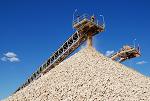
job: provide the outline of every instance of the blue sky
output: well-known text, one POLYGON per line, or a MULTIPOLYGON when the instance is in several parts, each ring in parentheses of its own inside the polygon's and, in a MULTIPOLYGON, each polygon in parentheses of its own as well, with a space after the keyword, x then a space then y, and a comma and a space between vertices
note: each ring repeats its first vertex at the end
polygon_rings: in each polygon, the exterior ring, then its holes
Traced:
POLYGON ((94 37, 94 45, 98 51, 104 54, 108 51, 116 51, 120 49, 123 45, 128 44, 133 44, 133 41, 136 37, 136 43, 139 43, 142 49, 142 56, 125 62, 124 64, 138 71, 147 76, 150 76, 150 69, 149 64, 150 60, 150 56, 149 52, 150 50, 149 46, 150 42, 150 32, 149 28, 150 22, 150 8, 150 4, 149 0, 88 0, 84 1, 78 0, 40 0, 0 0, 0 70, 0 99, 5 98, 11 94, 32 74, 56 49, 74 32, 71 25, 72 21, 72 16, 75 9, 78 9, 78 14, 88 13, 90 15, 94 14, 100 19, 99 15, 102 14, 105 16, 106 27, 106 31, 94 37))

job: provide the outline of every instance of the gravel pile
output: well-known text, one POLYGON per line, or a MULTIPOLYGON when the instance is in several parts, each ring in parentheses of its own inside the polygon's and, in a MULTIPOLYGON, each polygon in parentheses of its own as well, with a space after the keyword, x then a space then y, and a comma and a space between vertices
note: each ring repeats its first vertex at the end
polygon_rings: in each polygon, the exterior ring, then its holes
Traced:
POLYGON ((150 101, 150 78, 146 77, 132 69, 127 67, 108 58, 104 56, 91 47, 92 48, 87 48, 83 49, 71 57, 61 63, 49 72, 37 80, 36 80, 28 86, 21 90, 4 100, 5 101, 62 101, 116 101, 150 101))

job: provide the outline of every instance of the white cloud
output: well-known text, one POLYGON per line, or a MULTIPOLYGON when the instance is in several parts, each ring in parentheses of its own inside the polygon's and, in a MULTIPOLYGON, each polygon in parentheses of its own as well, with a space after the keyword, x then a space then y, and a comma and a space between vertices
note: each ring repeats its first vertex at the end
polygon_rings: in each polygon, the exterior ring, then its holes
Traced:
POLYGON ((2 61, 7 61, 7 58, 6 57, 2 57, 1 60, 2 61))
POLYGON ((109 56, 113 54, 114 52, 114 50, 108 51, 110 50, 106 51, 105 56, 109 56))
POLYGON ((4 54, 6 57, 11 58, 18 56, 14 53, 12 52, 6 52, 8 53, 4 54))
POLYGON ((136 63, 136 64, 140 65, 148 63, 149 62, 144 61, 140 61, 136 63))
POLYGON ((5 61, 14 62, 19 62, 20 60, 14 52, 9 52, 5 53, 3 57, 1 59, 1 61, 7 62, 5 61))
POLYGON ((15 57, 11 57, 13 58, 9 58, 7 59, 11 62, 19 62, 20 61, 19 58, 15 57))

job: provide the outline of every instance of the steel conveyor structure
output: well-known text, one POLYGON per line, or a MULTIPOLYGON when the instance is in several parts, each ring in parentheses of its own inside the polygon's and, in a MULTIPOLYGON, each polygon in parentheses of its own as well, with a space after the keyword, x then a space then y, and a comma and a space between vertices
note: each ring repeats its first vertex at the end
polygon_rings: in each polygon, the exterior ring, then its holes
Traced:
POLYGON ((93 18, 92 17, 94 16, 83 15, 79 17, 77 17, 77 19, 73 21, 73 26, 76 30, 74 34, 70 36, 66 42, 64 42, 64 44, 49 57, 51 58, 49 58, 40 66, 38 70, 31 75, 24 84, 19 87, 16 91, 16 92, 30 84, 32 82, 48 72, 57 65, 65 59, 75 50, 85 41, 87 40, 87 37, 90 32, 92 35, 93 36, 99 33, 99 32, 103 32, 104 30, 105 25, 104 22, 100 23, 97 19, 93 18))
POLYGON ((129 59, 141 56, 140 48, 139 45, 136 49, 134 45, 134 47, 127 45, 123 46, 123 48, 121 50, 110 56, 111 59, 117 61, 121 63, 122 62, 127 61, 125 60, 129 59))

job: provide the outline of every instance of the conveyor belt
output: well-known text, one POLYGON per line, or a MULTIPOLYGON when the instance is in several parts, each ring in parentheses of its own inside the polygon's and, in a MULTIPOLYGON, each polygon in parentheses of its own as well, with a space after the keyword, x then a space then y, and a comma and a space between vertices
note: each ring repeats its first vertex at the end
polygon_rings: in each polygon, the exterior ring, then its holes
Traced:
POLYGON ((128 47, 130 48, 121 50, 118 52, 117 52, 109 57, 112 58, 110 59, 120 62, 122 62, 128 59, 129 59, 141 56, 140 50, 137 48, 137 49, 133 47, 129 46, 128 47))
POLYGON ((73 25, 76 30, 77 30, 74 34, 70 36, 68 40, 57 50, 40 66, 38 70, 31 75, 23 85, 18 88, 16 92, 30 84, 31 82, 37 79, 43 75, 48 72, 57 65, 65 59, 75 50, 85 41, 87 40, 87 37, 88 33, 92 33, 93 36, 104 30, 104 24, 99 24, 98 21, 94 22, 89 19, 88 17, 84 16, 83 17, 79 17, 81 18, 77 20, 76 19, 73 25))

